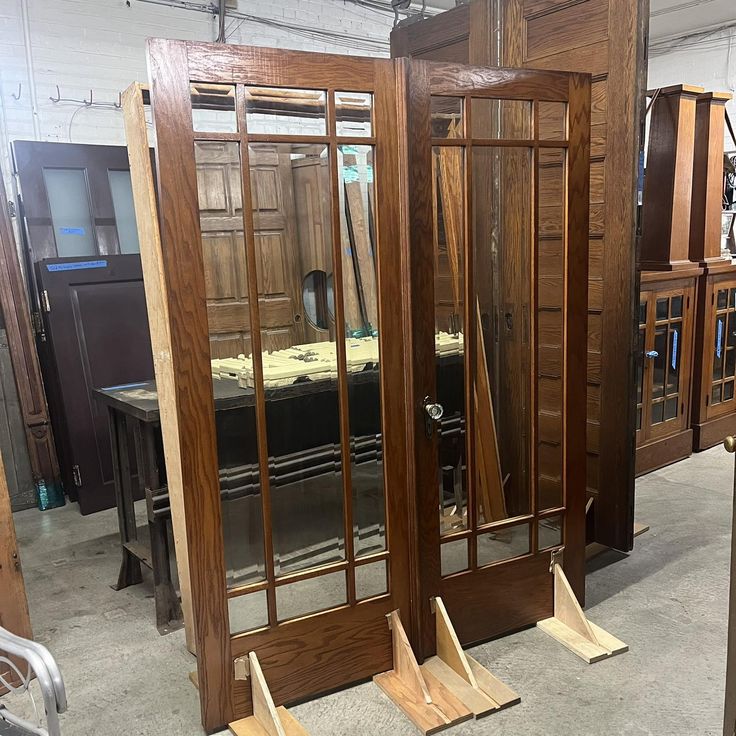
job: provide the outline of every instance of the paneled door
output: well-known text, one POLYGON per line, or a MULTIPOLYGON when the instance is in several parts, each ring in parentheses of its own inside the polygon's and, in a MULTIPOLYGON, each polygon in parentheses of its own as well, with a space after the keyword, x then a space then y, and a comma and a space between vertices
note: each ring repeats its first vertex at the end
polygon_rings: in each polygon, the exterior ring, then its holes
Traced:
POLYGON ((409 620, 406 419, 399 212, 396 80, 393 61, 153 39, 148 47, 153 117, 156 132, 161 243, 156 270, 144 271, 147 291, 165 289, 168 336, 154 334, 154 355, 170 355, 170 364, 157 371, 172 508, 181 503, 186 521, 186 559, 177 546, 179 564, 188 563, 197 653, 199 693, 204 727, 210 731, 251 712, 249 682, 235 678, 234 661, 255 649, 276 702, 285 703, 365 678, 392 666, 391 636, 385 614, 397 609, 409 620), (247 459, 221 474, 217 455, 236 422, 255 440, 257 464, 247 459), (213 415, 213 381, 237 381, 245 408, 213 415))
POLYGON ((564 568, 580 599, 584 598, 584 554, 587 260, 590 79, 588 75, 496 69, 414 60, 403 63, 407 85, 409 261, 412 324, 409 350, 417 521, 418 640, 422 655, 432 654, 435 645, 431 597, 441 595, 463 644, 488 638, 553 615, 551 552, 564 547, 564 568), (446 380, 452 369, 457 380, 446 380))

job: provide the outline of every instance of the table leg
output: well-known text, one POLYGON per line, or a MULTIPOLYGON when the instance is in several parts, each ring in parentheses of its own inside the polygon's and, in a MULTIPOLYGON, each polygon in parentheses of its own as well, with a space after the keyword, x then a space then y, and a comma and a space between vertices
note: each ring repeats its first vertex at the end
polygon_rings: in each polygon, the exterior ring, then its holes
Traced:
POLYGON ((115 591, 142 582, 140 560, 125 547, 126 543, 133 542, 137 539, 134 504, 130 478, 129 450, 125 418, 113 408, 109 407, 112 459, 122 559, 117 584, 112 586, 115 591))
POLYGON ((160 479, 155 433, 152 425, 148 423, 136 422, 134 428, 138 474, 144 487, 148 513, 148 524, 151 548, 151 563, 154 586, 157 628, 161 634, 166 634, 183 626, 183 616, 179 600, 173 585, 171 577, 170 559, 166 519, 159 514, 154 513, 153 495, 159 491, 160 479))

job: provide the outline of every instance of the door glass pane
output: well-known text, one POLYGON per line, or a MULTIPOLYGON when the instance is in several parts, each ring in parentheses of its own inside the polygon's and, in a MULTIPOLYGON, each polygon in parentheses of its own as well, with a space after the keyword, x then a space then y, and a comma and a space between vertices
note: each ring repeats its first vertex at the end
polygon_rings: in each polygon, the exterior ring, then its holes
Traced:
POLYGON ((652 418, 651 423, 654 424, 661 423, 664 418, 664 401, 659 401, 652 404, 652 418))
POLYGON ((430 102, 431 129, 433 138, 457 138, 463 136, 463 99, 455 97, 432 96, 430 102))
POLYGON ((445 576, 468 569, 468 544, 466 539, 447 542, 441 545, 441 575, 445 576))
POLYGON ((682 312, 683 296, 675 296, 677 297, 672 297, 670 307, 671 312, 670 316, 673 318, 682 317, 682 312))
POLYGON ((265 88, 247 88, 245 92, 246 122, 248 133, 255 134, 273 134, 301 136, 326 134, 326 93, 321 90, 313 90, 263 87, 265 88))
POLYGON ((727 289, 718 290, 717 297, 717 309, 724 309, 727 307, 728 299, 728 293, 729 293, 727 289))
POLYGON ((500 139, 532 139, 532 105, 531 101, 483 98, 472 98, 472 129, 471 134, 473 138, 500 139))
POLYGON ((235 85, 204 83, 190 84, 193 131, 224 132, 236 133, 238 129, 235 105, 235 85))
POLYGON ((260 591, 227 599, 228 603, 230 631, 232 635, 249 631, 266 626, 268 622, 267 600, 266 591, 260 591))
MULTIPOLYGON (((211 358, 212 362, 216 433, 222 507, 223 539, 228 587, 265 580, 265 566, 262 505, 253 385, 247 385, 243 355, 250 355, 251 349, 247 296, 248 280, 245 258, 239 144, 235 142, 196 142, 195 154, 211 358)), ((231 599, 231 631, 241 628, 239 611, 242 606, 250 607, 257 598, 231 599)))
POLYGON ((465 467, 465 399, 464 320, 464 148, 446 146, 433 148, 433 187, 435 207, 434 227, 435 239, 435 279, 434 292, 437 389, 437 402, 444 407, 444 416, 435 425, 438 433, 439 460, 438 477, 441 533, 446 534, 467 527, 467 491, 465 467))
POLYGON ((726 354, 725 369, 725 377, 732 377, 735 375, 736 361, 736 350, 733 348, 727 348, 726 354))
POLYGON ((538 103, 539 127, 539 140, 565 140, 567 137, 567 106, 566 102, 540 101, 538 103))
MULTIPOLYGON (((474 396, 476 487, 476 512, 479 523, 487 523, 530 512, 532 482, 530 475, 531 426, 530 262, 532 240, 531 173, 531 151, 525 148, 473 147, 473 242, 475 302, 472 306, 475 318, 476 355, 474 396)), ((545 267, 552 283, 561 255, 560 238, 556 242, 550 241, 544 255, 545 267)), ((545 362, 548 381, 553 383, 560 375, 559 345, 550 349, 540 360, 545 362)), ((549 418, 549 440, 556 443, 555 424, 560 420, 553 408, 549 418)), ((554 302, 558 288, 552 285, 549 298, 554 302)), ((553 307, 549 313, 553 322, 556 313, 553 307)))
POLYGON ((537 462, 538 470, 538 508, 541 510, 563 506, 562 471, 563 463, 562 440, 563 395, 562 378, 562 358, 564 338, 563 303, 565 263, 565 242, 564 221, 566 190, 565 151, 545 148, 545 157, 539 168, 539 265, 537 331, 538 369, 537 384, 538 430, 537 462))
POLYGON ((387 593, 388 589, 387 569, 386 560, 376 562, 355 567, 356 600, 361 600, 373 597, 387 593))
POLYGON ((138 253, 140 250, 133 198, 130 170, 108 170, 108 176, 111 192, 120 248, 120 253, 138 253))
POLYGON ((722 399, 722 383, 712 387, 712 392, 711 403, 713 404, 720 403, 722 399))
POLYGON ((733 398, 734 394, 734 384, 733 380, 728 382, 724 383, 724 400, 729 400, 733 398))
POLYGON ((335 92, 335 105, 336 131, 338 136, 353 136, 368 137, 372 135, 372 94, 368 93, 342 92, 335 92))
POLYGON ((343 302, 348 373, 347 379, 348 391, 354 548, 356 557, 385 549, 385 507, 381 434, 380 365, 378 330, 379 323, 375 233, 374 152, 371 146, 340 146, 338 150, 338 171, 342 256, 343 302))
POLYGON ((677 408, 679 400, 677 397, 674 397, 666 400, 664 412, 664 417, 665 421, 667 420, 674 419, 677 415, 677 408))
POLYGON ((679 375, 681 344, 681 322, 670 322, 668 358, 667 361, 667 394, 677 393, 679 386, 679 375))
MULTIPOLYGON (((286 143, 256 143, 249 146, 250 172, 263 362, 275 574, 282 574, 345 559, 345 525, 337 371, 336 326, 328 307, 327 278, 312 281, 313 290, 303 290, 304 277, 313 272, 333 273, 332 219, 328 149, 324 144, 286 143)), ((252 362, 245 358, 246 370, 252 370, 252 362)))
POLYGON ((656 301, 656 319, 659 320, 667 319, 669 314, 669 298, 658 298, 656 301))
POLYGON ((476 539, 477 543, 477 563, 479 567, 506 559, 517 557, 530 552, 530 528, 528 523, 506 528, 479 535, 476 539))
POLYGON ((282 585, 276 587, 276 603, 278 620, 281 621, 340 606, 347 602, 346 576, 344 571, 338 571, 303 580, 282 585))
POLYGON ((562 545, 562 515, 559 514, 538 520, 538 550, 540 551, 547 548, 562 545))
POLYGON ((728 325, 726 332, 726 343, 728 347, 736 347, 736 312, 730 310, 725 316, 727 317, 728 325))
POLYGON ((636 386, 637 394, 636 403, 641 405, 643 394, 643 372, 644 350, 646 333, 645 330, 639 330, 639 347, 637 351, 637 358, 636 367, 637 371, 636 382, 636 386))
POLYGON ((644 301, 639 304, 639 322, 640 326, 646 325, 647 316, 647 312, 648 302, 644 301))
POLYGON ((82 169, 53 169, 47 168, 43 171, 58 256, 63 257, 92 255, 96 252, 94 231, 91 216, 86 171, 82 169))
POLYGON ((653 398, 658 398, 664 396, 664 384, 667 359, 667 345, 668 327, 666 325, 656 328, 654 346, 654 350, 657 354, 652 361, 653 366, 652 395, 653 398))
POLYGON ((715 330, 715 341, 713 359, 713 381, 723 379, 724 346, 725 336, 726 315, 720 315, 716 317, 715 330))

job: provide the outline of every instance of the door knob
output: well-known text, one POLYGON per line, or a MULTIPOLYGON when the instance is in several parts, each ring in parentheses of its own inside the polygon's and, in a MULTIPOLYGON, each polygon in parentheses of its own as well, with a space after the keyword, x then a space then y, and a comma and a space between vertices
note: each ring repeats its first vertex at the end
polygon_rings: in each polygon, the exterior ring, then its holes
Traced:
POLYGON ((733 436, 727 436, 724 440, 724 446, 726 450, 730 453, 736 452, 736 438, 733 436))
POLYGON ((659 353, 655 350, 650 350, 645 352, 645 356, 650 359, 654 359, 658 357, 659 353))
POLYGON ((435 423, 439 423, 444 413, 444 409, 442 405, 436 402, 433 402, 429 396, 426 396, 423 402, 423 406, 425 414, 425 429, 427 437, 431 437, 435 423))

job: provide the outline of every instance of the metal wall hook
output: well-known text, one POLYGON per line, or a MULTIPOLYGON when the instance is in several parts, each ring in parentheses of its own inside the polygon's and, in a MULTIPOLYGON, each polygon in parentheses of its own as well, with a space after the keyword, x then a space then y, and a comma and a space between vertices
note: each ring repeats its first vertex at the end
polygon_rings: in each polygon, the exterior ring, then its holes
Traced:
POLYGON ((92 106, 93 104, 93 91, 94 90, 90 89, 89 102, 85 97, 83 101, 86 106, 92 106))
POLYGON ((118 101, 117 103, 113 103, 113 107, 117 109, 121 109, 122 107, 122 94, 120 91, 118 94, 118 101))
POLYGON ((17 96, 15 93, 11 93, 11 96, 17 101, 21 100, 22 88, 22 84, 20 81, 18 84, 18 91, 17 96))
POLYGON ((52 96, 49 97, 49 100, 54 103, 58 103, 61 99, 60 90, 58 85, 56 85, 56 99, 52 96))

